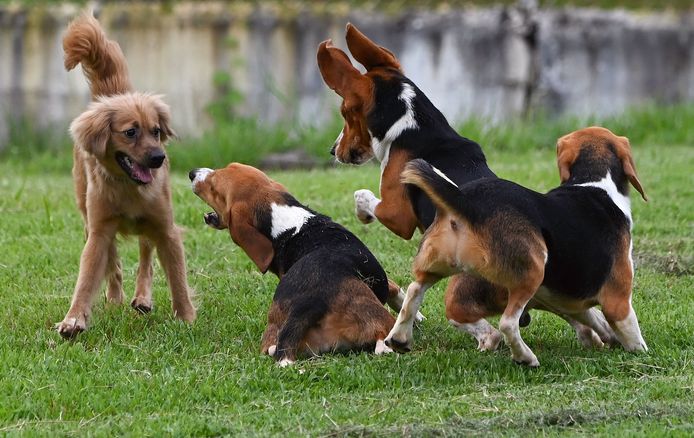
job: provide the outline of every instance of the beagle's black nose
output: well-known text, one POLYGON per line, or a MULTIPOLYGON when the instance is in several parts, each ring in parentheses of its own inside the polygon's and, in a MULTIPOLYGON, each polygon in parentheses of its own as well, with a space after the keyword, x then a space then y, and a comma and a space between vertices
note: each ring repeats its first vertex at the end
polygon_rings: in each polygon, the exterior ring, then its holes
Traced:
POLYGON ((335 156, 335 152, 336 150, 337 144, 334 144, 330 150, 330 154, 333 156, 335 156))
POLYGON ((198 169, 196 168, 191 170, 188 175, 190 180, 193 181, 195 179, 198 169))

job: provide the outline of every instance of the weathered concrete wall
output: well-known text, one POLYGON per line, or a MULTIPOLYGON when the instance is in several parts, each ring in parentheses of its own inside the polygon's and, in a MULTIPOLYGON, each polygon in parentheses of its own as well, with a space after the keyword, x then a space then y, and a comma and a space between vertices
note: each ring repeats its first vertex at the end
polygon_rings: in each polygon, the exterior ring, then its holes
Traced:
MULTIPOLYGON (((136 88, 165 94, 174 111, 174 124, 182 135, 194 135, 210 124, 205 109, 219 93, 212 80, 216 72, 228 72, 234 86, 244 97, 238 112, 272 123, 281 119, 318 124, 336 109, 337 98, 323 84, 314 58, 318 42, 330 37, 344 49, 344 24, 350 20, 368 35, 397 54, 406 72, 453 122, 475 115, 498 121, 537 109, 553 114, 609 114, 621 112, 629 106, 654 101, 669 103, 694 99, 694 14, 583 10, 528 10, 520 7, 452 10, 432 12, 404 11, 395 14, 327 7, 317 2, 291 9, 276 3, 255 5, 219 2, 177 2, 169 8, 150 3, 107 4, 97 12, 110 37, 119 41, 128 59, 136 88)), ((0 6, 0 141, 6 133, 8 119, 27 117, 40 126, 56 125, 62 130, 89 102, 88 88, 80 71, 65 72, 62 65, 61 35, 78 8, 69 6, 26 9, 9 6, 0 6)))

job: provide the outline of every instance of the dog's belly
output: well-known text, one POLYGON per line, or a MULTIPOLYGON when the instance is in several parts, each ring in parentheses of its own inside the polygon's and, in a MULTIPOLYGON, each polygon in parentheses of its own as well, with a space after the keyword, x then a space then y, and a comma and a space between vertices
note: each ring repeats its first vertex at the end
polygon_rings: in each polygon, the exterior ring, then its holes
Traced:
POLYGON ((567 314, 573 314, 580 313, 597 304, 597 300, 593 298, 585 299, 575 299, 569 298, 564 295, 550 291, 546 286, 541 286, 534 295, 530 303, 532 308, 538 308, 550 311, 554 313, 567 314))
POLYGON ((134 217, 122 216, 119 221, 118 229, 118 233, 125 235, 136 235, 147 234, 148 228, 151 228, 150 224, 148 220, 142 217, 134 217))

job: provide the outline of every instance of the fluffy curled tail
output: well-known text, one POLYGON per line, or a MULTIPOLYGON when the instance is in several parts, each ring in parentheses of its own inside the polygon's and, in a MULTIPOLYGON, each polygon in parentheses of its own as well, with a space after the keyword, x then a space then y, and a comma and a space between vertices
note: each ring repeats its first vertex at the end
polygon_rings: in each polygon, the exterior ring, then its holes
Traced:
POLYGON ((98 21, 89 12, 85 12, 70 23, 63 39, 64 59, 65 68, 69 71, 81 63, 85 75, 90 86, 92 97, 114 95, 132 91, 132 86, 129 78, 126 60, 120 47, 115 41, 108 40, 98 21))
POLYGON ((441 210, 465 216, 465 212, 461 208, 463 205, 463 196, 458 186, 439 170, 423 159, 416 159, 409 162, 406 166, 401 175, 401 181, 406 184, 414 185, 424 192, 427 197, 432 201, 437 210, 441 210))

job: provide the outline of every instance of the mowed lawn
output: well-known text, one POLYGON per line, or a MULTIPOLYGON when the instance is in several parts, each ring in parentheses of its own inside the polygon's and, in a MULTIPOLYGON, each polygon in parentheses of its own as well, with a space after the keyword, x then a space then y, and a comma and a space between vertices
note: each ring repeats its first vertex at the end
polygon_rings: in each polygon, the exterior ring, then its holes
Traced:
MULTIPOLYGON (((190 191, 187 175, 177 172, 172 179, 176 220, 184 229, 189 278, 199 309, 197 322, 190 326, 172 319, 168 289, 159 266, 155 270, 154 313, 142 317, 128 307, 106 307, 102 291, 95 305, 91 328, 69 343, 52 329, 68 310, 83 242, 82 222, 74 203, 70 173, 43 173, 0 162, 0 436, 8 433, 88 435, 373 435, 569 434, 644 435, 694 435, 694 236, 694 150, 691 146, 634 144, 635 160, 650 203, 633 196, 636 273, 634 303, 650 351, 646 354, 628 354, 620 348, 597 351, 582 348, 567 323, 552 314, 533 312, 533 323, 521 333, 542 364, 537 370, 514 365, 507 347, 493 353, 478 353, 473 339, 454 330, 445 319, 443 305, 444 281, 427 293, 422 311, 428 318, 416 329, 414 349, 410 354, 377 357, 369 354, 327 355, 280 370, 271 358, 259 356, 259 343, 277 279, 271 274, 262 276, 226 233, 206 228, 201 215, 210 210, 190 191)), ((379 224, 362 225, 354 218, 352 191, 362 188, 378 189, 378 168, 372 165, 359 168, 343 167, 305 172, 272 172, 299 200, 339 221, 364 240, 394 279, 404 286, 410 281, 409 266, 420 236, 409 242, 401 241, 379 224)), ((487 149, 490 166, 502 176, 544 192, 559 182, 553 149, 500 153, 487 149)), ((137 252, 135 239, 121 242, 126 295, 133 294, 137 252)))

